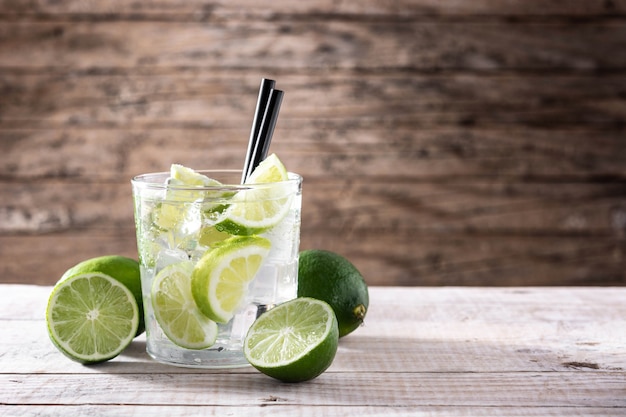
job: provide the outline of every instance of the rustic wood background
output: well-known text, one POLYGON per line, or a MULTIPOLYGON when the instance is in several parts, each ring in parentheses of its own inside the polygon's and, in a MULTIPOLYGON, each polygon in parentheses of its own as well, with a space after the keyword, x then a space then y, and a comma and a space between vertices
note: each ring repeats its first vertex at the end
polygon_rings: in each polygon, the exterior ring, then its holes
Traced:
POLYGON ((242 167, 260 77, 275 78, 286 94, 272 147, 289 168, 305 176, 302 248, 324 248, 342 253, 354 262, 372 285, 626 285, 626 0, 470 0, 355 0, 347 1, 165 0, 153 1, 55 0, 0 0, 0 282, 53 284, 66 268, 85 258, 112 253, 136 257, 130 178, 137 173, 167 169, 173 161, 197 168, 242 167))

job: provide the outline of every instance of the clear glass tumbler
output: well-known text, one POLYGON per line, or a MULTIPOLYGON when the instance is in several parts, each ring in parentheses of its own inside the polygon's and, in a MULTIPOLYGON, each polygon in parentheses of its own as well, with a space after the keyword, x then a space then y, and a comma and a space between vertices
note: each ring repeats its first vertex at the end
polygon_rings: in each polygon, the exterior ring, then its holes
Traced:
POLYGON ((290 172, 287 181, 265 184, 239 184, 241 170, 208 170, 199 172, 216 181, 216 186, 179 186, 168 180, 169 172, 139 175, 132 179, 137 240, 140 263, 148 355, 160 362, 180 366, 206 368, 238 367, 248 365, 241 348, 249 327, 258 315, 278 304, 296 297, 300 230, 302 177, 290 172), (186 264, 192 269, 204 255, 236 235, 251 235, 263 237, 270 242, 269 252, 249 286, 245 299, 237 308, 232 319, 226 323, 218 323, 217 341, 209 348, 197 349, 183 348, 172 341, 163 330, 156 317, 152 298, 154 278, 165 268, 174 264, 186 264), (256 227, 221 227, 229 224, 229 215, 256 204, 255 209, 267 204, 272 219, 257 218, 252 220, 256 227))

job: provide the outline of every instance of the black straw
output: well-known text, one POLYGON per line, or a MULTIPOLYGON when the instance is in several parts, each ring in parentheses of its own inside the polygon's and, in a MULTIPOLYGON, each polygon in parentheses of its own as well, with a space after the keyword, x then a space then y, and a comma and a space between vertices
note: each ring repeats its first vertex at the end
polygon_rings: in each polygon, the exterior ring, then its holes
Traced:
POLYGON ((266 158, 277 120, 284 93, 282 90, 271 89, 269 98, 258 134, 251 160, 250 161, 246 178, 251 174, 261 161, 262 161, 266 158))
POLYGON ((250 135, 249 142, 243 169, 241 182, 244 183, 249 174, 251 173, 254 168, 251 165, 255 150, 257 146, 256 142, 258 138, 264 116, 266 112, 268 101, 269 103, 270 91, 275 87, 275 80, 262 78, 261 82, 256 107, 252 126, 250 135))

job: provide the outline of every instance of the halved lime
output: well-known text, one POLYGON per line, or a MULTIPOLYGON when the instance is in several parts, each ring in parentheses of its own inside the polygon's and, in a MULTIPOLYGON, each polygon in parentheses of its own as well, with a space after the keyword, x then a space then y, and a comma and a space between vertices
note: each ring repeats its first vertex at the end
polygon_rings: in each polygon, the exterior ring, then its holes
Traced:
POLYGON ((126 286, 133 293, 139 309, 139 323, 137 335, 143 333, 145 329, 144 323, 143 304, 139 263, 134 259, 117 255, 106 255, 88 259, 81 262, 66 271, 62 276, 59 281, 63 280, 71 276, 88 273, 103 273, 115 279, 126 286))
POLYGON ((301 297, 281 304, 262 314, 250 327, 244 342, 244 353, 249 363, 264 374, 286 382, 299 382, 313 379, 325 371, 332 363, 338 347, 338 325, 332 307, 323 301, 305 297, 301 297))
POLYGON ((269 240, 256 236, 237 236, 225 240, 206 252, 196 265, 192 275, 192 292, 194 300, 201 311, 209 318, 220 323, 227 323, 246 297, 249 283, 252 281, 268 254, 271 246, 269 240))
POLYGON ((189 262, 182 262, 167 266, 158 273, 153 282, 151 292, 152 304, 157 321, 163 331, 170 340, 177 345, 189 349, 204 349, 214 344, 218 333, 217 324, 202 314, 195 304, 191 291, 191 276, 193 269, 193 264, 189 262))
POLYGON ((114 358, 131 343, 137 332, 139 321, 139 310, 135 298, 130 290, 114 278, 102 273, 86 273, 72 276, 63 280, 56 284, 49 298, 46 313, 46 319, 49 336, 54 345, 64 354, 71 359, 85 364, 101 362, 114 358))
MULTIPOLYGON (((293 193, 288 185, 281 185, 277 184, 273 186, 257 187, 240 191, 231 198, 229 207, 224 213, 225 219, 215 226, 220 230, 233 235, 251 235, 261 233, 274 226, 282 220, 289 210, 293 193)), ((244 183, 249 184, 262 184, 279 183, 288 180, 288 173, 285 167, 275 154, 272 154, 262 161, 244 183)))

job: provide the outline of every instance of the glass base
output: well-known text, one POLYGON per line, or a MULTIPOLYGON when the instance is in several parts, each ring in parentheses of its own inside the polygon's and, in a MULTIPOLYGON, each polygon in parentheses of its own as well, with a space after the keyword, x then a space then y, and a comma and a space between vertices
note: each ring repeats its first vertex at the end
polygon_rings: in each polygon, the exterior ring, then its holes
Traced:
POLYGON ((158 362, 169 365, 192 368, 211 368, 215 369, 222 368, 236 368, 250 366, 247 361, 240 346, 235 349, 231 348, 227 348, 218 344, 208 349, 200 350, 193 350, 174 348, 170 344, 159 346, 153 343, 148 345, 146 350, 149 356, 158 362))

